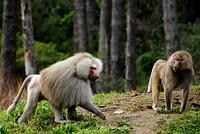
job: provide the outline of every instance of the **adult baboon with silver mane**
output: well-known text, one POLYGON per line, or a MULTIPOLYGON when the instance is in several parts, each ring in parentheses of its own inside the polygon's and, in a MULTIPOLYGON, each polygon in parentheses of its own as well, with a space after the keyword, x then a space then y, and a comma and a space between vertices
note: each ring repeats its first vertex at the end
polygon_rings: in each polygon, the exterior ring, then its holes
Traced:
POLYGON ((42 70, 39 75, 32 75, 27 77, 22 86, 17 96, 13 102, 13 104, 9 107, 7 111, 10 112, 14 110, 23 90, 26 83, 31 80, 28 86, 28 90, 27 103, 23 115, 19 118, 18 123, 26 123, 31 114, 33 113, 37 105, 38 101, 45 99, 49 102, 52 107, 54 114, 55 118, 55 122, 60 123, 65 123, 65 121, 61 110, 67 108, 67 116, 68 120, 73 121, 72 115, 76 107, 80 106, 93 113, 103 119, 106 119, 105 115, 100 111, 91 103, 92 91, 90 85, 90 81, 94 82, 99 78, 99 74, 102 70, 102 63, 100 59, 93 57, 91 54, 83 52, 85 53, 79 53, 65 60, 56 63, 42 70))

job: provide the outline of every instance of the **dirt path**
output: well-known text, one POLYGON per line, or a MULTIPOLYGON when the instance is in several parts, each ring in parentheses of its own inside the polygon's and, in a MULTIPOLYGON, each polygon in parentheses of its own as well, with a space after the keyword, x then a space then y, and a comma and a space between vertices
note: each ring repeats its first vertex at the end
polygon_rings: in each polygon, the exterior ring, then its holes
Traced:
POLYGON ((153 134, 157 132, 158 131, 163 130, 167 127, 166 126, 165 124, 171 120, 170 115, 162 114, 156 114, 156 112, 152 110, 147 110, 143 111, 138 111, 134 113, 126 114, 116 115, 112 115, 107 117, 107 121, 105 124, 105 125, 109 125, 113 127, 118 127, 118 124, 115 122, 122 120, 128 120, 132 127, 131 132, 131 133, 136 134, 153 134))
MULTIPOLYGON (((120 127, 119 126, 118 122, 125 120, 131 127, 131 134, 154 134, 158 132, 158 131, 165 130, 167 127, 167 123, 171 120, 173 115, 179 113, 165 114, 160 114, 155 111, 153 111, 151 107, 152 103, 151 98, 151 94, 143 93, 142 94, 136 93, 130 93, 121 98, 111 98, 111 99, 113 103, 114 104, 100 108, 105 114, 108 120, 104 121, 103 120, 104 127, 108 126, 112 128, 120 127)), ((200 106, 200 95, 198 92, 192 91, 186 108, 190 108, 192 106, 200 106)), ((180 106, 181 98, 181 92, 179 91, 174 91, 174 98, 173 107, 178 106, 180 106)), ((163 108, 164 108, 164 102, 165 102, 163 97, 161 94, 159 101, 159 106, 163 108)))
MULTIPOLYGON (((107 119, 107 120, 104 125, 108 125, 113 127, 117 127, 119 126, 117 122, 124 120, 127 120, 130 124, 132 126, 131 133, 136 134, 153 134, 160 130, 164 130, 166 127, 166 123, 170 121, 171 119, 171 115, 163 114, 159 114, 151 109, 152 102, 151 99, 151 94, 147 94, 145 93, 141 94, 135 93, 131 93, 133 94, 128 94, 124 97, 121 99, 114 98, 116 99, 112 100, 114 101, 114 105, 112 107, 108 107, 101 109, 106 113, 107 119)), ((164 100, 162 97, 160 100, 160 106, 163 107, 164 105, 164 100)))

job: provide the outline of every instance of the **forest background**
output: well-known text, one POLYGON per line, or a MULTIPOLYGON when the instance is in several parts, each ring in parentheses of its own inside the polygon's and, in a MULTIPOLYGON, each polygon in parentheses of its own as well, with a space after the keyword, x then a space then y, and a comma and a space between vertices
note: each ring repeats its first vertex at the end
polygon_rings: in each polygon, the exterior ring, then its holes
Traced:
MULTIPOLYGON (((74 30, 79 30, 74 28, 74 19, 75 15, 74 8, 77 3, 77 7, 81 5, 83 1, 80 0, 79 3, 71 0, 43 0, 42 2, 39 0, 32 0, 31 3, 33 28, 34 42, 34 48, 36 72, 37 73, 43 68, 56 62, 64 59, 81 50, 77 50, 76 41, 74 30)), ((142 92, 146 92, 147 85, 152 67, 154 63, 157 59, 167 59, 164 30, 162 1, 158 0, 152 0, 150 1, 142 0, 137 1, 135 36, 135 47, 134 51, 136 56, 136 74, 135 78, 137 85, 137 91, 142 92)), ((193 85, 199 85, 200 81, 199 77, 200 69, 200 64, 199 59, 200 51, 199 47, 200 41, 200 22, 198 19, 200 16, 200 11, 197 9, 200 4, 199 0, 177 0, 176 2, 178 23, 177 27, 179 32, 180 45, 181 49, 189 51, 193 58, 195 72, 196 76, 193 85)), ((125 3, 123 6, 123 10, 118 10, 122 13, 117 16, 121 17, 120 22, 124 27, 121 40, 116 39, 117 43, 109 46, 115 49, 119 42, 122 51, 118 53, 119 61, 122 61, 122 66, 118 66, 120 72, 116 79, 112 77, 112 73, 105 76, 102 74, 102 79, 100 80, 100 84, 95 85, 94 92, 108 92, 113 91, 124 92, 126 88, 125 83, 125 74, 126 70, 125 63, 125 47, 127 42, 126 26, 127 20, 125 16, 128 11, 125 3), (124 54, 122 57, 121 52, 124 54)), ((86 40, 84 40, 87 45, 87 51, 98 57, 102 58, 99 53, 100 31, 101 19, 100 21, 101 7, 101 1, 99 0, 93 1, 93 6, 91 6, 91 13, 93 13, 93 19, 91 23, 88 27, 91 31, 86 40)), ((16 52, 15 75, 18 81, 22 80, 26 76, 25 71, 25 65, 23 40, 20 15, 18 17, 19 22, 19 26, 17 34, 16 47, 16 52)), ((0 3, 0 22, 2 27, 3 18, 3 0, 0 3)), ((119 31, 111 31, 118 36, 120 29, 119 27, 119 31)), ((0 46, 2 49, 2 38, 0 38, 0 46)), ((121 4, 126 2, 121 0, 121 4)), ((0 34, 2 34, 2 28, 0 30, 0 34)), ((1 60, 2 58, 2 52, 1 54, 1 60)), ((106 58, 112 58, 111 56, 106 58)))

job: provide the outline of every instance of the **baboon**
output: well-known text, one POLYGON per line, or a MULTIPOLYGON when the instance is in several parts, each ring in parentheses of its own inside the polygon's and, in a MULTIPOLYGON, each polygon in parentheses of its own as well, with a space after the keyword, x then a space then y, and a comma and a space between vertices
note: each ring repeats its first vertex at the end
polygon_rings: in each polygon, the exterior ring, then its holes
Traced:
POLYGON ((55 118, 55 122, 60 123, 65 123, 66 121, 63 116, 62 109, 67 109, 67 118, 69 121, 73 121, 73 113, 77 111, 75 109, 78 105, 95 114, 104 120, 106 119, 105 115, 94 106, 91 102, 92 92, 90 84, 90 81, 95 82, 99 77, 99 73, 102 71, 103 67, 101 60, 92 56, 91 54, 84 52, 78 53, 71 57, 65 60, 60 61, 44 69, 37 75, 31 75, 26 78, 21 87, 17 95, 12 104, 7 111, 8 113, 14 110, 19 100, 25 86, 28 81, 30 81, 28 88, 28 92, 27 101, 24 112, 17 122, 22 123, 27 123, 28 119, 34 111, 37 106, 38 102, 42 100, 47 100, 50 104, 54 113, 55 118))
POLYGON ((152 107, 155 111, 156 110, 158 109, 159 91, 162 86, 164 88, 165 104, 165 108, 166 112, 170 113, 172 108, 172 99, 173 101, 172 95, 172 91, 176 89, 182 89, 183 91, 183 95, 180 109, 179 113, 183 113, 186 107, 187 101, 189 96, 190 90, 194 76, 193 62, 192 59, 191 55, 186 51, 177 51, 171 55, 167 61, 161 60, 157 60, 154 65, 151 73, 150 78, 148 85, 148 89, 147 92, 151 92, 152 90, 152 95, 153 103, 152 107))

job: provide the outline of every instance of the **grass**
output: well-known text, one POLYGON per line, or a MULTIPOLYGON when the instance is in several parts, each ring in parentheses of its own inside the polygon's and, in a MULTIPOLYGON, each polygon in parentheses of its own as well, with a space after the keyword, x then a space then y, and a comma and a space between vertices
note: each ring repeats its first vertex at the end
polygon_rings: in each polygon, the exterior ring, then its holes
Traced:
MULTIPOLYGON (((174 114, 172 121, 167 125, 167 129, 166 131, 158 132, 160 134, 200 134, 200 108, 198 107, 191 107, 190 109, 186 109, 186 111, 182 114, 178 114, 180 107, 181 106, 177 106, 172 109, 172 114, 174 114)), ((200 87, 198 86, 192 86, 192 90, 197 92, 200 93, 200 87)), ((165 110, 163 109, 161 109, 157 111, 159 114, 166 114, 165 110)))
MULTIPOLYGON (((121 120, 115 121, 117 125, 114 127, 109 125, 105 125, 101 119, 96 119, 92 114, 83 116, 80 112, 75 115, 78 122, 74 123, 67 123, 63 125, 54 123, 54 116, 49 104, 45 101, 40 102, 35 112, 31 117, 28 122, 28 124, 24 124, 22 125, 17 123, 18 118, 22 115, 25 104, 25 101, 20 101, 20 103, 14 111, 7 116, 6 111, 0 112, 0 134, 36 134, 34 133, 41 134, 64 134, 68 133, 81 134, 130 134, 131 129, 135 128, 130 124, 128 119, 122 118, 121 120)), ((157 133, 168 134, 174 134, 185 133, 189 134, 191 133, 200 134, 200 115, 199 108, 192 108, 188 109, 182 114, 178 114, 180 106, 173 108, 172 113, 173 118, 171 122, 167 124, 167 130, 159 132, 157 133)), ((116 100, 121 100, 128 94, 111 92, 112 93, 106 94, 103 93, 94 95, 93 100, 94 104, 100 107, 108 107, 114 105, 116 100)), ((191 89, 200 93, 200 88, 196 86, 191 89)), ((166 114, 164 110, 162 109, 158 111, 158 114, 166 114)), ((166 124, 165 119, 159 121, 160 124, 166 124)))
POLYGON ((200 134, 200 113, 198 108, 192 108, 187 110, 182 114, 175 114, 172 121, 169 123, 166 131, 160 132, 158 133, 167 134, 200 134))
MULTIPOLYGON (((67 123, 63 125, 54 123, 54 116, 52 111, 49 105, 46 101, 39 102, 35 112, 31 117, 28 122, 28 124, 24 124, 22 125, 17 123, 18 118, 22 115, 25 104, 24 100, 20 102, 14 111, 7 115, 5 111, 1 112, 0 115, 0 134, 35 134, 35 133, 40 134, 67 134, 65 133, 88 134, 128 134, 130 130, 129 126, 125 125, 120 126, 116 128, 106 127, 102 125, 104 124, 100 121, 102 120, 97 120, 92 116, 85 116, 85 117, 81 114, 79 113, 75 115, 77 120, 79 120, 79 121, 75 123, 71 123, 67 122, 67 123)), ((93 101, 95 105, 104 105, 102 106, 112 105, 113 103, 111 98, 116 97, 123 97, 124 94, 120 93, 115 93, 105 94, 104 93, 100 94, 94 95, 93 101)))
MULTIPOLYGON (((200 134, 200 115, 199 108, 195 108, 193 107, 189 109, 185 109, 187 110, 182 114, 178 114, 179 108, 181 107, 176 107, 172 109, 172 113, 170 114, 173 114, 172 121, 171 121, 167 124, 167 130, 163 131, 159 131, 158 134, 200 134)), ((161 114, 168 114, 164 111, 166 110, 158 110, 158 113, 161 114)))
POLYGON ((108 94, 104 93, 96 94, 93 99, 93 103, 96 105, 100 106, 111 105, 113 104, 113 99, 111 98, 121 98, 127 94, 121 93, 112 92, 108 94))
POLYGON ((123 134, 128 134, 129 133, 129 129, 130 128, 121 126, 117 128, 105 128, 102 123, 102 122, 98 121, 91 116, 87 116, 83 117, 83 115, 79 114, 77 114, 77 118, 81 118, 79 119, 82 120, 75 123, 71 123, 67 122, 67 123, 63 125, 54 123, 54 118, 53 113, 50 108, 47 102, 44 101, 39 103, 37 108, 35 112, 31 117, 27 124, 23 124, 23 125, 17 123, 17 120, 21 115, 23 111, 23 108, 25 104, 24 102, 21 102, 17 108, 11 114, 7 115, 5 111, 0 113, 0 134, 19 134, 23 133, 28 134, 33 134, 37 133, 40 134, 64 134, 69 133, 69 134, 73 133, 82 134, 111 134, 113 133, 118 134, 125 133, 123 134))

